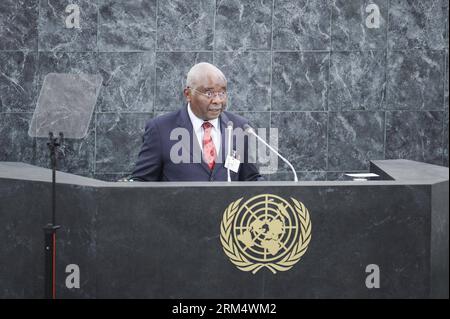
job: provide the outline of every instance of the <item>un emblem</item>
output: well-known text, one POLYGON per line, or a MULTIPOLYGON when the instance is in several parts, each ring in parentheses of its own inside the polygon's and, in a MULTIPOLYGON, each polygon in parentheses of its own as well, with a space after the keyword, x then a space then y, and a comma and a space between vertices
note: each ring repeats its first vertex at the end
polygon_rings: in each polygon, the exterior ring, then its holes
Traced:
POLYGON ((242 198, 230 203, 223 215, 220 238, 225 253, 236 267, 243 271, 250 271, 254 274, 265 266, 274 273, 291 269, 305 253, 311 238, 311 222, 308 210, 302 203, 291 197, 292 205, 281 197, 270 194, 262 194, 251 198, 241 205, 242 198))

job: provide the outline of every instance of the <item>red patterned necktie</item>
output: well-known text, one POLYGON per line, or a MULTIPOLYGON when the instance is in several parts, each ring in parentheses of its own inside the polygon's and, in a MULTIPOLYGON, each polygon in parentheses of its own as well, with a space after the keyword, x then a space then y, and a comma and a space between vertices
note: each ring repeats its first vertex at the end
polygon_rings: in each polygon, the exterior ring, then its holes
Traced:
POLYGON ((203 150, 204 158, 210 169, 212 170, 215 164, 216 156, 216 149, 213 141, 211 135, 211 130, 213 126, 210 122, 203 122, 202 126, 204 130, 203 143, 203 150))

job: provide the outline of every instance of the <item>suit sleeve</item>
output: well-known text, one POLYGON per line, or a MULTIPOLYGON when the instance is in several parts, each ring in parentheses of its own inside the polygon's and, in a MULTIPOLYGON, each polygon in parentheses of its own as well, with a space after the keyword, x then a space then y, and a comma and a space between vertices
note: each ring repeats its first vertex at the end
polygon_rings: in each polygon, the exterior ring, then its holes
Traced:
POLYGON ((262 177, 257 168, 256 165, 249 163, 244 163, 239 173, 239 180, 242 181, 263 181, 266 180, 262 177))
POLYGON ((163 166, 162 159, 162 152, 160 136, 158 128, 154 120, 152 120, 147 123, 143 139, 143 144, 139 153, 135 168, 132 174, 132 179, 136 181, 160 181, 162 178, 162 170, 163 166))

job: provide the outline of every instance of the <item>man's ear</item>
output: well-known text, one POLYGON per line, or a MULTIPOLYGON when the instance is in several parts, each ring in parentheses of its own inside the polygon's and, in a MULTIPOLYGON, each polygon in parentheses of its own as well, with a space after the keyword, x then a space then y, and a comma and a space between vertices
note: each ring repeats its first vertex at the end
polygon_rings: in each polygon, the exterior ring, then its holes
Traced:
POLYGON ((190 103, 191 97, 191 92, 189 88, 185 88, 183 92, 183 94, 185 97, 188 103, 189 101, 190 103))

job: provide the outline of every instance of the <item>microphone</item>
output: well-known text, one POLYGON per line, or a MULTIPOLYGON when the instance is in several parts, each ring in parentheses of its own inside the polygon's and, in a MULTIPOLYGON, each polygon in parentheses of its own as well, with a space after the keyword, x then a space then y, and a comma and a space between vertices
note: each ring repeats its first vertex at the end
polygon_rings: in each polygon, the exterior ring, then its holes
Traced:
MULTIPOLYGON (((230 156, 231 152, 232 130, 233 132, 233 122, 231 121, 230 120, 227 124, 227 133, 228 137, 227 146, 227 150, 226 159, 230 156)), ((230 168, 227 168, 227 181, 230 182, 231 182, 230 168)))
POLYGON ((246 132, 253 135, 260 141, 264 144, 280 158, 289 166, 294 174, 294 181, 297 182, 298 182, 298 180, 296 172, 294 168, 290 162, 285 158, 277 151, 265 141, 265 140, 258 136, 254 130, 250 125, 246 124, 243 127, 245 132, 246 132))

